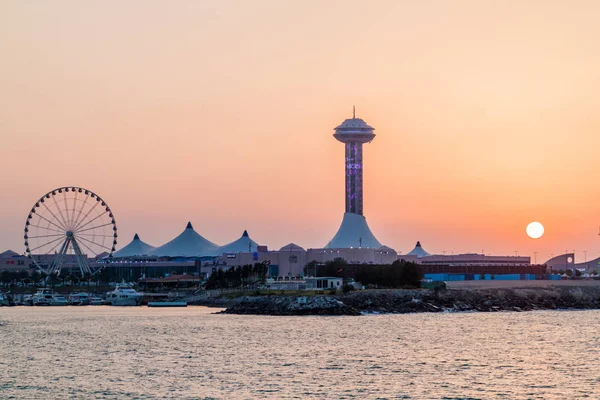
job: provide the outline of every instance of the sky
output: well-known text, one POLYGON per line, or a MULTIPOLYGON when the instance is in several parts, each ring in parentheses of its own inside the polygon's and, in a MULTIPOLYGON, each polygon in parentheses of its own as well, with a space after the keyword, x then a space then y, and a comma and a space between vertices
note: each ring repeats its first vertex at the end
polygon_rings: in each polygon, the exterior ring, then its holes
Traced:
POLYGON ((482 252, 497 255, 537 255, 537 262, 574 249, 577 262, 600 256, 600 198, 598 150, 600 146, 600 53, 598 49, 600 3, 593 1, 385 1, 321 0, 107 1, 6 1, 0 3, 0 248, 23 252, 23 228, 28 212, 37 199, 53 188, 72 184, 91 189, 106 200, 115 214, 119 231, 119 247, 129 242, 136 231, 149 244, 160 245, 178 235, 190 220, 198 232, 218 245, 232 242, 246 229, 254 240, 274 250, 292 241, 306 248, 323 247, 336 233, 344 213, 344 148, 332 137, 334 127, 352 115, 352 110, 376 129, 376 139, 364 147, 364 215, 379 241, 406 254, 419 239, 429 253, 482 252), (524 230, 530 221, 540 221, 547 229, 542 239, 529 239, 524 230))

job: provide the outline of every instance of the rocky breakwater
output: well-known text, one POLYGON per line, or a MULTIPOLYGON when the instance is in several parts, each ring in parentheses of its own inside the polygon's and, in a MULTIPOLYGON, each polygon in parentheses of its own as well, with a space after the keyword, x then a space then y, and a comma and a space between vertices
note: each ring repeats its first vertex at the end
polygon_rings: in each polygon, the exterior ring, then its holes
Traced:
POLYGON ((221 313, 232 314, 276 315, 288 316, 297 315, 360 315, 360 311, 352 307, 345 304, 336 297, 328 296, 313 296, 309 297, 299 296, 246 296, 221 313))
POLYGON ((436 292, 432 290, 367 290, 336 296, 290 296, 280 295, 240 297, 230 301, 223 313, 234 314, 279 315, 358 315, 362 313, 402 313, 464 311, 494 312, 501 311, 519 311, 561 309, 600 309, 600 285, 590 287, 558 287, 503 289, 455 289, 436 292))
POLYGON ((483 312, 506 311, 522 311, 552 309, 600 309, 600 287, 549 287, 545 288, 495 289, 466 289, 441 291, 437 293, 430 290, 388 290, 368 291, 352 293, 343 297, 343 304, 364 312, 399 313, 454 311, 479 311, 483 312))

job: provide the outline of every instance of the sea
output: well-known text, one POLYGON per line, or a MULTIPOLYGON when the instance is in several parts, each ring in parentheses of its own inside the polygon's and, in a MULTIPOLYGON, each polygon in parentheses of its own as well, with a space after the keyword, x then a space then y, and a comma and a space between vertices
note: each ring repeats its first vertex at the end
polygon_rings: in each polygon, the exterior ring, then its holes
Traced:
POLYGON ((279 317, 215 314, 219 309, 200 307, 174 309, 99 307, 27 307, 0 308, 0 399, 600 399, 600 311, 560 311, 370 315, 354 317, 279 317))

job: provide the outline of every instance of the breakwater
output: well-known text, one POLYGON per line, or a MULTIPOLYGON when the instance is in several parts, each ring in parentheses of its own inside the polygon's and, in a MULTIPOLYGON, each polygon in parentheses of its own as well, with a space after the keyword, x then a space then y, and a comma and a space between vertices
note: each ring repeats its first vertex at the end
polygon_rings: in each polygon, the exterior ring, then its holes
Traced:
POLYGON ((243 296, 221 304, 229 307, 222 313, 235 314, 278 315, 359 315, 363 313, 405 313, 459 311, 477 311, 484 312, 541 310, 556 309, 600 309, 600 287, 552 287, 546 288, 494 289, 472 289, 448 290, 437 292, 430 290, 373 290, 354 292, 345 295, 333 296, 320 295, 307 297, 279 295, 261 296, 243 296))

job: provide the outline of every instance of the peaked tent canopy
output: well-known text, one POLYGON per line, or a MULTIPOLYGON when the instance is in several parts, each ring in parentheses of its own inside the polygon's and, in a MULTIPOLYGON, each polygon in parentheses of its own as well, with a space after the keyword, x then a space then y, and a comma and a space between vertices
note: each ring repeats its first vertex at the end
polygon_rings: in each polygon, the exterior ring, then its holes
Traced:
POLYGON ((325 247, 328 248, 372 248, 377 249, 382 247, 381 243, 375 238, 368 225, 364 216, 358 214, 346 212, 344 215, 342 223, 338 231, 334 237, 325 247))
POLYGON ((406 254, 408 256, 417 256, 418 258, 430 256, 431 254, 425 251, 421 246, 420 241, 417 241, 415 248, 413 250, 406 254))
POLYGON ((11 250, 7 250, 7 251, 0 253, 0 258, 10 258, 19 256, 19 254, 11 250))
POLYGON ((219 254, 228 253, 240 253, 256 251, 259 244, 252 240, 249 236, 247 231, 245 230, 240 238, 235 241, 225 245, 219 248, 219 254))
POLYGON ((279 251, 281 252, 286 251, 306 251, 303 248, 293 243, 291 243, 287 245, 282 247, 279 251))
POLYGON ((201 236, 193 228, 191 222, 188 222, 186 229, 178 236, 169 242, 153 250, 150 254, 155 256, 178 257, 192 257, 213 256, 217 255, 219 246, 201 236))
POLYGON ((385 245, 384 245, 377 249, 376 249, 377 251, 384 252, 392 252, 396 253, 397 252, 393 249, 385 245))
POLYGON ((138 234, 136 233, 132 241, 128 244, 119 250, 114 253, 113 257, 122 257, 143 256, 148 255, 156 248, 144 242, 140 239, 138 234))

